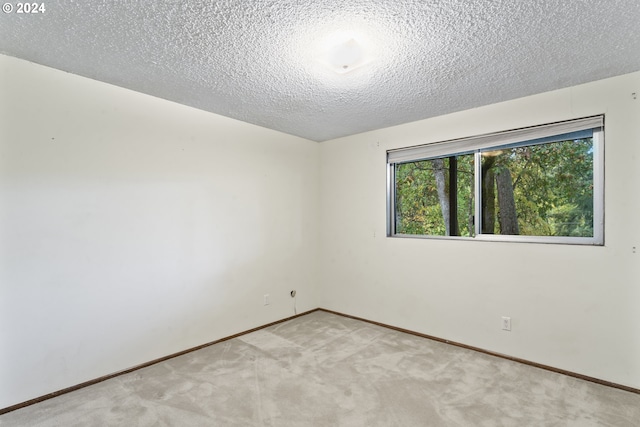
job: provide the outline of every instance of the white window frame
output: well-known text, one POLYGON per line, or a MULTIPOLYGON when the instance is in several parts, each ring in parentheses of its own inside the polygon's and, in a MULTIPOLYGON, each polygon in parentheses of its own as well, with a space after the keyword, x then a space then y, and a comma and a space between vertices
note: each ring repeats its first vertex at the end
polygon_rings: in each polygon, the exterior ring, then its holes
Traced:
POLYGON ((397 149, 387 150, 387 237, 495 241, 597 245, 604 245, 604 114, 579 119, 505 131, 477 136, 397 149), (481 184, 480 179, 481 153, 520 143, 524 145, 536 145, 536 140, 586 130, 593 130, 593 222, 593 237, 542 236, 483 234, 481 230, 481 184), (475 175, 475 237, 397 234, 395 228, 395 165, 405 163, 469 153, 474 153, 475 175), (525 143, 532 140, 531 144, 525 143))

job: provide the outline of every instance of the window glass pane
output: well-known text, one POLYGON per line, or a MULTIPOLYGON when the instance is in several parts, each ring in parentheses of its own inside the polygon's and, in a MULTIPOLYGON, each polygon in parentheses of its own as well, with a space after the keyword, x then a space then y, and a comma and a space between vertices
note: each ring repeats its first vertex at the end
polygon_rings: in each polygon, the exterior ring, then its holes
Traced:
POLYGON ((413 162, 395 164, 395 233, 402 234, 445 236, 474 236, 474 155, 468 154, 413 162))
POLYGON ((603 115, 549 124, 388 151, 387 156, 389 184, 388 191, 388 235, 445 236, 475 237, 481 240, 602 245, 604 241, 604 165, 603 161, 604 141, 603 115))
POLYGON ((482 233, 489 234, 543 236, 593 237, 593 137, 588 137, 544 144, 524 146, 482 152, 481 182, 482 194, 482 233))

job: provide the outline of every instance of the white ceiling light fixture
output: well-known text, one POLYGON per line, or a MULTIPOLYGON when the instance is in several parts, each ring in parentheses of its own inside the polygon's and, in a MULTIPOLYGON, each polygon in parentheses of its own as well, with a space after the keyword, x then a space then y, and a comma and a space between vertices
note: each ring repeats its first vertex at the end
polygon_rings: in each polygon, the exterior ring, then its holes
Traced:
POLYGON ((366 42, 363 41, 364 37, 349 33, 336 33, 325 40, 322 45, 319 61, 337 74, 345 74, 353 71, 371 62, 372 58, 371 49, 366 42))
POLYGON ((365 52, 363 48, 355 39, 352 38, 334 47, 328 52, 328 55, 326 61, 330 67, 331 66, 334 71, 340 74, 348 73, 364 65, 368 62, 365 58, 365 52))

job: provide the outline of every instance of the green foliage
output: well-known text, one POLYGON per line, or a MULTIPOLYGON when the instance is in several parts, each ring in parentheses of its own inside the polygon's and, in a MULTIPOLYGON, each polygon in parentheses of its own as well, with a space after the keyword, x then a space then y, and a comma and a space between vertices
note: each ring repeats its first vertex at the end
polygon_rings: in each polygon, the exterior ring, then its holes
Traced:
MULTIPOLYGON (((520 235, 543 236, 593 236, 593 140, 589 138, 498 150, 482 153, 483 166, 499 172, 506 169, 510 172, 513 182, 513 196, 515 204, 520 235)), ((446 230, 442 204, 447 202, 439 198, 432 159, 396 165, 396 232, 403 234, 434 235, 446 235, 446 230)), ((474 155, 457 155, 457 194, 459 230, 451 233, 465 236, 473 236, 474 195, 474 155)), ((496 214, 494 233, 500 234, 500 214, 497 201, 499 194, 494 190, 496 200, 483 200, 483 204, 493 203, 496 214)), ((446 194, 450 195, 449 180, 449 158, 444 158, 446 194)))
MULTIPOLYGON (((446 236, 446 228, 438 193, 432 160, 426 160, 396 165, 396 232, 400 234, 433 235, 446 236)), ((460 235, 467 236, 473 236, 474 195, 473 190, 474 176, 473 155, 457 156, 458 186, 458 221, 460 225, 460 235)), ((449 195, 449 159, 444 159, 446 190, 449 195)))

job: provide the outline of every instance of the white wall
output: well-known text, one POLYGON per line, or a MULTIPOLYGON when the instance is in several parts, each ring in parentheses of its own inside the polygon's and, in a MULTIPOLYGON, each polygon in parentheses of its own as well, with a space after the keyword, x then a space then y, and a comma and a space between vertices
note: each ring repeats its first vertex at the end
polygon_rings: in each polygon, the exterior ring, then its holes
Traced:
POLYGON ((319 144, 5 56, 0 56, 0 408, 5 407, 294 314, 289 291, 297 288, 297 312, 316 308, 319 180, 319 144), (272 305, 262 306, 265 293, 271 294, 272 305))
POLYGON ((640 251, 639 196, 640 100, 633 100, 631 92, 640 93, 640 72, 625 76, 323 143, 312 142, 0 55, 0 408, 4 407, 294 314, 289 290, 298 289, 297 312, 320 306, 635 387, 640 387, 640 251), (385 151, 389 149, 591 115, 606 113, 606 246, 597 247, 385 238, 385 151), (502 314, 513 318, 513 332, 499 330, 502 314), (262 306, 264 293, 271 294, 272 305, 262 306))
POLYGON ((322 276, 320 306, 331 309, 633 387, 640 388, 640 196, 640 170, 638 160, 640 137, 640 99, 633 99, 632 92, 640 93, 640 72, 620 77, 331 141, 321 146, 322 276), (385 232, 385 152, 389 149, 445 140, 592 115, 606 113, 606 212, 605 247, 597 247, 490 242, 385 238, 385 232), (499 329, 502 315, 512 317, 512 333, 499 329))

